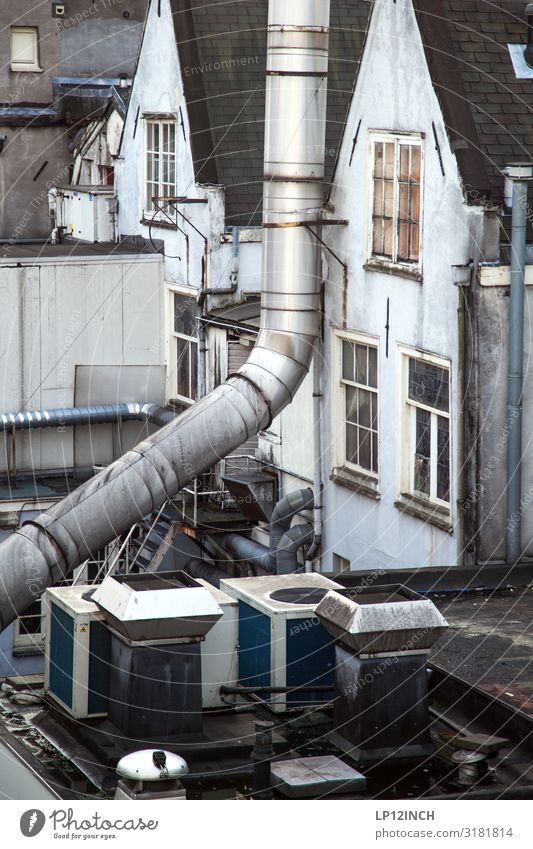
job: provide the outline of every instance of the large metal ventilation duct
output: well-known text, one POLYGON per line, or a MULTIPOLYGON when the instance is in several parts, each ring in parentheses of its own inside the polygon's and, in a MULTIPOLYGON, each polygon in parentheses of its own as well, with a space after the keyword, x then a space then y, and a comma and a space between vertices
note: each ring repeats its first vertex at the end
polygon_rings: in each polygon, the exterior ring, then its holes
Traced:
POLYGON ((328 55, 329 0, 270 0, 269 7, 266 97, 263 270, 260 336, 249 358, 238 372, 166 427, 130 451, 62 501, 11 535, 0 547, 0 630, 31 605, 41 592, 175 494, 189 481, 202 473, 269 424, 293 399, 309 369, 319 328, 320 246, 305 225, 319 221, 322 212, 328 55))

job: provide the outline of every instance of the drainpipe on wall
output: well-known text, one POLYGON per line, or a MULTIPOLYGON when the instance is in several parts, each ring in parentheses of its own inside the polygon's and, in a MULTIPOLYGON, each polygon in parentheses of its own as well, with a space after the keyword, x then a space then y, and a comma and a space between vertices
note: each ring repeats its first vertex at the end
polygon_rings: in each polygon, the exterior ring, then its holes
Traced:
POLYGON ((312 543, 308 551, 305 566, 305 572, 320 571, 320 562, 319 558, 322 538, 322 504, 323 492, 321 471, 322 467, 321 413, 322 406, 321 402, 322 398, 320 374, 322 353, 321 347, 318 342, 314 353, 313 362, 313 425, 314 497, 313 518, 314 534, 312 543), (318 564, 318 569, 314 567, 316 560, 318 564))
POLYGON ((509 165, 504 171, 506 178, 506 201, 509 196, 509 190, 512 186, 512 224, 509 323, 509 349, 508 372, 507 417, 508 440, 507 445, 507 500, 506 523, 506 562, 511 565, 516 564, 522 554, 521 529, 522 519, 521 512, 522 490, 521 482, 522 468, 522 407, 523 385, 523 356, 526 234, 528 181, 533 178, 533 166, 529 163, 509 165))

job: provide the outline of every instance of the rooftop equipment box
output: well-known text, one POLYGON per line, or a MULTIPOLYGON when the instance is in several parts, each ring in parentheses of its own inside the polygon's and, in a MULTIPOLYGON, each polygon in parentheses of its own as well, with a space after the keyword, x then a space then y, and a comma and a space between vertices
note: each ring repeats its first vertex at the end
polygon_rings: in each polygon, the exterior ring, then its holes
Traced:
POLYGON ((108 706, 107 702, 110 648, 110 634, 103 621, 103 617, 97 606, 90 599, 95 586, 75 586, 47 589, 44 595, 45 625, 45 652, 44 691, 63 707, 73 718, 82 719, 107 715, 108 706))
POLYGON ((239 601, 238 679, 242 686, 290 688, 287 694, 264 694, 265 699, 271 699, 273 710, 279 712, 303 702, 323 701, 330 697, 324 690, 313 690, 312 686, 333 688, 334 641, 314 614, 317 605, 330 589, 343 589, 340 585, 317 573, 270 576, 225 580, 220 582, 220 589, 239 601), (297 688, 312 688, 304 692, 297 688))
POLYGON ((228 707, 228 702, 223 701, 220 692, 220 685, 235 686, 237 682, 237 653, 239 613, 237 600, 233 598, 203 579, 196 579, 198 583, 204 586, 217 604, 223 610, 223 615, 208 633, 201 645, 202 699, 202 705, 204 709, 209 708, 228 707))

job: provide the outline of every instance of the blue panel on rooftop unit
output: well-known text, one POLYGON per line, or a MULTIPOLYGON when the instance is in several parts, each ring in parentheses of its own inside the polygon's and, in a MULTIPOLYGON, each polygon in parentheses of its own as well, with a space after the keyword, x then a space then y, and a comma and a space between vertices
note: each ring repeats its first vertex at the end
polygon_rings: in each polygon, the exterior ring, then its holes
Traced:
POLYGON ((109 631, 101 622, 93 621, 90 626, 90 638, 89 647, 90 653, 89 664, 88 714, 106 713, 108 709, 109 675, 110 649, 110 642, 111 636, 109 631))
MULTIPOLYGON (((286 620, 286 687, 333 686, 334 650, 334 641, 321 624, 317 618, 312 616, 305 619, 286 620)), ((322 701, 328 698, 328 694, 323 691, 304 693, 292 693, 288 695, 287 701, 322 701)))
POLYGON ((239 681, 241 685, 250 686, 271 686, 271 626, 269 617, 259 612, 240 600, 239 605, 239 647, 238 651, 239 667, 239 681))
POLYGON ((73 701, 73 669, 74 647, 74 621, 69 615, 52 602, 51 609, 50 657, 50 691, 68 707, 72 709, 73 701))

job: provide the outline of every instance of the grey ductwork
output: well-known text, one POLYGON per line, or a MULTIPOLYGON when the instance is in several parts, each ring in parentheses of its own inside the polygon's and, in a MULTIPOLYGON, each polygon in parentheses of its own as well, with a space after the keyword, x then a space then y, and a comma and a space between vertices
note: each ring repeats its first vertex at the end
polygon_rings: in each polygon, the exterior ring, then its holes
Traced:
POLYGON ((285 532, 290 529, 293 518, 300 512, 306 510, 312 510, 314 505, 314 496, 313 492, 309 487, 291 492, 277 503, 273 511, 270 526, 270 547, 273 552, 278 550, 280 541, 285 532))
POLYGON ((0 547, 0 625, 2 629, 27 608, 41 592, 173 496, 187 483, 208 469, 270 423, 292 401, 309 369, 320 324, 320 245, 307 228, 322 218, 329 19, 329 0, 270 0, 269 9, 266 98, 263 263, 261 329, 248 361, 222 384, 175 420, 130 451, 50 509, 11 535, 0 547))
POLYGON ((302 546, 312 544, 314 537, 314 527, 309 523, 295 525, 285 533, 280 541, 276 554, 276 570, 277 574, 289 574, 297 570, 297 552, 302 546))
POLYGON ((146 404, 132 403, 128 404, 97 405, 80 407, 47 409, 42 410, 0 414, 0 431, 25 430, 40 428, 65 427, 114 423, 119 420, 126 421, 145 421, 158 426, 163 426, 176 419, 176 414, 170 410, 154 404, 146 404))
POLYGON ((229 534, 224 537, 224 545, 233 556, 251 563, 254 567, 269 573, 295 572, 297 568, 297 552, 301 546, 310 542, 307 531, 304 535, 301 528, 309 529, 308 524, 291 527, 292 519, 303 510, 312 510, 314 505, 314 497, 312 489, 306 488, 291 492, 277 503, 272 514, 270 526, 269 548, 249 538, 236 533, 229 534), (281 564, 284 572, 279 572, 281 564))

